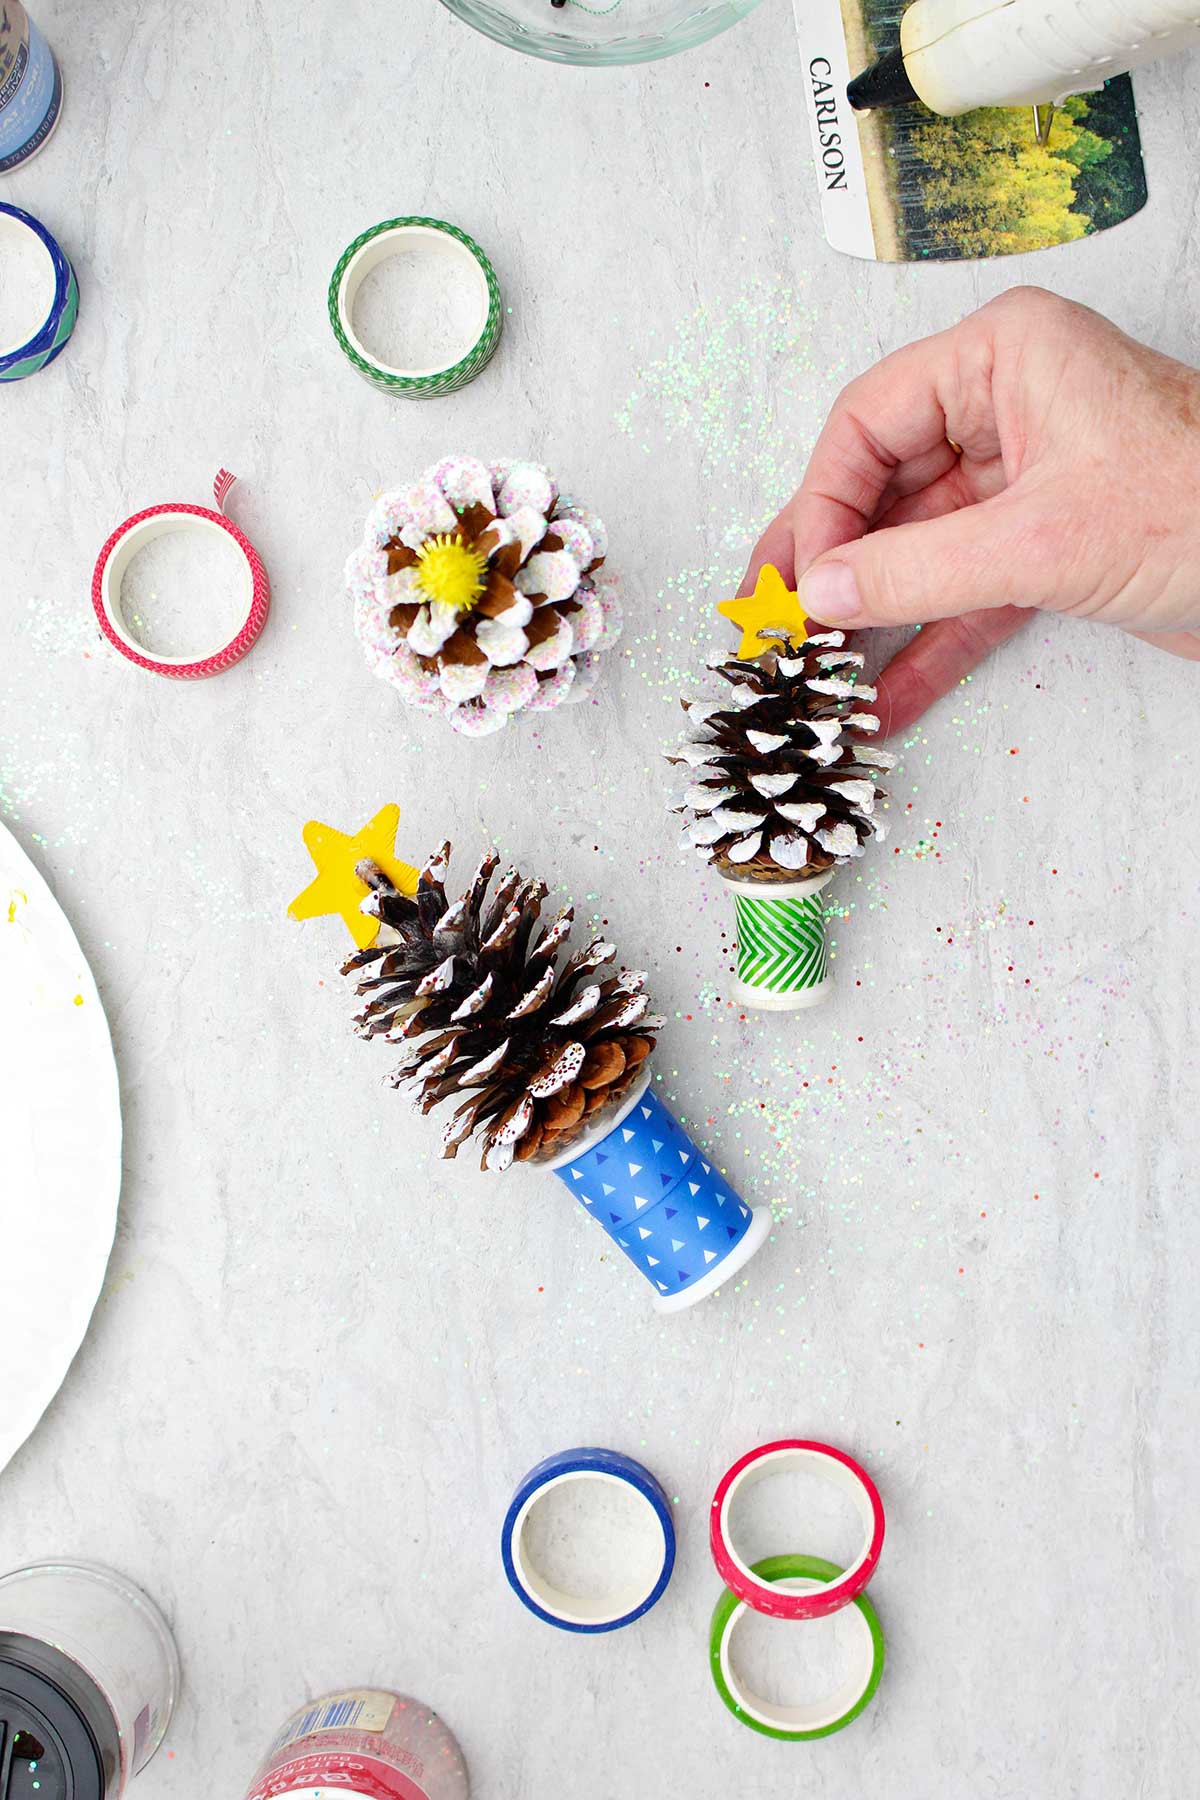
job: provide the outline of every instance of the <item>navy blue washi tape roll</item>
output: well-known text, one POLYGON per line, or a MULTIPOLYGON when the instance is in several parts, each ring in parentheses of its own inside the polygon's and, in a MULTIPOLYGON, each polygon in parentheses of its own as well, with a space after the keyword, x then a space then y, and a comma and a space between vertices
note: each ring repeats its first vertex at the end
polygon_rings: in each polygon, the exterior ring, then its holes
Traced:
POLYGON ((670 1581, 675 1559, 675 1534, 670 1503, 659 1481, 639 1463, 621 1453, 597 1447, 582 1447, 554 1453, 531 1470, 517 1487, 502 1527, 501 1548, 506 1578, 524 1605, 542 1621, 567 1631, 592 1634, 616 1630, 639 1619, 656 1604, 670 1581), (611 1589, 598 1597, 581 1597, 564 1592, 533 1564, 525 1540, 526 1527, 533 1509, 551 1492, 569 1483, 600 1485, 611 1482, 624 1487, 644 1504, 658 1534, 652 1580, 644 1570, 635 1575, 617 1567, 611 1589))
POLYGON ((16 207, 0 201, 0 264, 21 257, 32 274, 32 282, 24 285, 18 314, 0 312, 0 381, 14 381, 37 372, 58 357, 75 327, 78 308, 78 288, 73 268, 51 233, 36 218, 16 207))

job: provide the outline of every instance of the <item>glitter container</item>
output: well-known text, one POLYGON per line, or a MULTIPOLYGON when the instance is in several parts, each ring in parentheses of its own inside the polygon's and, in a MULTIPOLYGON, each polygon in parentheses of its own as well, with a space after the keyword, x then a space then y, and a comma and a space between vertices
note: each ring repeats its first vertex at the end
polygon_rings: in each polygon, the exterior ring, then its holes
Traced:
POLYGON ((117 1800, 160 1747, 181 1685, 178 1654, 167 1623, 154 1603, 123 1576, 93 1564, 46 1560, 0 1577, 0 1800, 117 1800))
POLYGON ((304 1704, 281 1728, 254 1776, 244 1800, 312 1800, 315 1795, 335 1800, 468 1800, 469 1784, 465 1762, 456 1740, 439 1716, 415 1699, 389 1690, 361 1688, 335 1692, 304 1704))
POLYGON ((60 118, 63 89, 61 74, 53 52, 19 0, 5 0, 0 7, 0 175, 29 161, 50 139, 60 118))

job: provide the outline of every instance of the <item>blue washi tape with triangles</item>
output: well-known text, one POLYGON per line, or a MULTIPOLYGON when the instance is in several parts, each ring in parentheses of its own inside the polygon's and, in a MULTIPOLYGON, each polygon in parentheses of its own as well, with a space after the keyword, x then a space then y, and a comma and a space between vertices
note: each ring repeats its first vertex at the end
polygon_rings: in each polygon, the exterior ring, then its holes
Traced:
POLYGON ((556 1174, 665 1299, 677 1296, 713 1274, 740 1245, 752 1227, 753 1212, 712 1165, 650 1088, 646 1088, 601 1141, 556 1164, 556 1174))

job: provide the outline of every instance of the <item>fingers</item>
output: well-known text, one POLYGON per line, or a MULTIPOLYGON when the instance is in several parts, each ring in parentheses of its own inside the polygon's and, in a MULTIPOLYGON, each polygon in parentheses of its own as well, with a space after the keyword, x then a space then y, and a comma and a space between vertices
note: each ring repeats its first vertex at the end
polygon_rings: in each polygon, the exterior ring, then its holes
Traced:
POLYGON ((906 731, 938 699, 952 689, 996 647, 1020 630, 1031 615, 1026 609, 1007 607, 988 612, 939 621, 922 629, 876 678, 879 694, 876 706, 885 736, 906 731))
MULTIPOLYGON (((972 471, 966 470, 947 442, 932 451, 897 467, 879 499, 882 521, 888 524, 929 517, 971 503, 983 496, 972 471)), ((795 519, 802 492, 785 507, 758 540, 738 592, 739 597, 752 592, 761 569, 768 564, 775 566, 789 586, 794 586, 798 575, 813 557, 797 555, 795 519)), ((835 548, 843 540, 839 538, 822 548, 835 548)), ((990 483, 982 492, 996 491, 990 483)))
POLYGON ((960 459, 948 441, 931 451, 898 465, 878 500, 871 524, 872 529, 883 523, 901 523, 904 509, 920 503, 927 494, 934 493, 944 497, 932 511, 942 512, 980 497, 969 492, 963 479, 960 459), (890 516, 899 508, 902 516, 896 519, 890 516))
POLYGON ((821 554, 862 537, 871 527, 881 507, 900 494, 942 480, 957 465, 958 456, 943 434, 939 442, 921 448, 910 458, 886 459, 879 447, 866 436, 858 420, 846 415, 838 421, 837 434, 842 440, 836 447, 818 445, 790 509, 795 571, 801 573, 821 554), (906 472, 915 466, 925 478, 906 487, 906 472))
POLYGON ((803 575, 799 589, 802 606, 817 621, 851 628, 924 622, 1011 605, 1036 606, 1067 598, 1054 589, 1055 568, 1064 573, 1055 517, 1014 488, 995 497, 933 518, 881 528, 818 559, 803 575))
POLYGON ((800 489, 759 540, 739 593, 751 592, 761 566, 773 562, 790 585, 817 557, 865 534, 894 503, 951 482, 958 491, 951 504, 963 505, 994 493, 1003 483, 998 434, 990 402, 990 330, 979 327, 977 318, 897 351, 850 383, 836 399, 816 444, 800 489), (948 437, 962 446, 961 459, 948 437))
POLYGON ((1044 606, 1091 616, 1102 608, 1117 576, 1089 515, 1075 504, 1080 454, 1074 445, 1065 465, 1047 452, 1043 415, 1049 409, 1060 426, 1064 397, 1079 392, 1067 378, 1074 344, 1098 322, 1080 308, 1034 289, 1003 296, 950 330, 900 350, 849 384, 831 409, 798 494, 760 540, 742 588, 748 592, 764 562, 774 562, 789 581, 798 578, 802 603, 815 620, 852 627, 932 621, 1007 606, 1044 606))
POLYGON ((1200 661, 1200 631, 1181 631, 1160 633, 1137 631, 1131 634, 1150 645, 1167 653, 1189 660, 1200 661))
POLYGON ((964 458, 956 460, 941 476, 918 488, 893 484, 882 498, 874 529, 936 517, 959 508, 975 504, 1002 491, 1007 484, 1002 467, 997 463, 971 463, 964 458))
POLYGON ((792 509, 795 558, 798 570, 837 545, 856 539, 871 527, 886 493, 902 494, 937 481, 956 465, 957 453, 948 440, 954 438, 970 461, 992 461, 999 455, 999 438, 988 398, 991 362, 986 331, 971 321, 897 351, 849 384, 835 402, 817 443, 792 509))
POLYGON ((775 566, 789 588, 794 588, 796 577, 793 535, 790 516, 790 503, 766 529, 756 545, 746 572, 738 591, 738 598, 752 593, 761 569, 768 564, 775 566))

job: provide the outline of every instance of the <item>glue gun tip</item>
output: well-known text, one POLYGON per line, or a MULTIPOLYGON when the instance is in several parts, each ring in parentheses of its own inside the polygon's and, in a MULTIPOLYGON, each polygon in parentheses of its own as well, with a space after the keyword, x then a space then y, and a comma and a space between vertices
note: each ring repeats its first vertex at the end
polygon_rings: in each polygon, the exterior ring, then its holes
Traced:
POLYGON ((905 67, 901 50, 897 47, 880 58, 848 83, 847 96, 852 107, 858 111, 909 103, 917 99, 905 67))

